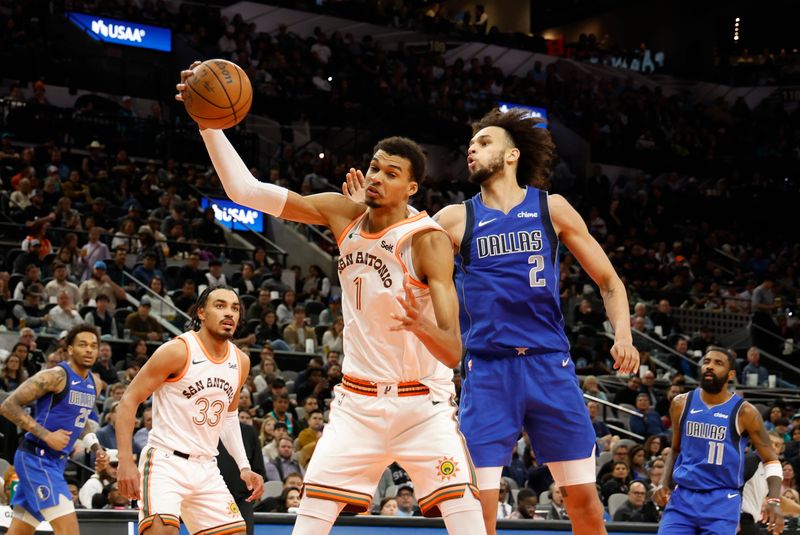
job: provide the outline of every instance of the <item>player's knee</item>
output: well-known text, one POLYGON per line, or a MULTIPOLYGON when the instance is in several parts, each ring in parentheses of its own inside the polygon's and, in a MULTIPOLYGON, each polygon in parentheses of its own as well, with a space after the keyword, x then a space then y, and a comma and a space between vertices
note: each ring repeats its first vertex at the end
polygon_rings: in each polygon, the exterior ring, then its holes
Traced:
POLYGON ((461 498, 446 500, 438 504, 442 517, 446 517, 453 514, 469 511, 480 512, 483 514, 483 510, 481 506, 481 502, 477 500, 470 490, 466 490, 461 498))
POLYGON ((586 484, 573 486, 562 490, 567 510, 571 518, 591 518, 602 517, 603 513, 603 508, 595 485, 586 484))

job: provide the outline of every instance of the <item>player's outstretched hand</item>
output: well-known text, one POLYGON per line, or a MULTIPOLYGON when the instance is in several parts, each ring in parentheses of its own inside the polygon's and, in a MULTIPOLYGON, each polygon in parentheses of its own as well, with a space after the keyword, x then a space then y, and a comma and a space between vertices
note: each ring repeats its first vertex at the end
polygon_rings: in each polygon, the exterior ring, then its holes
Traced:
POLYGON ((661 508, 663 509, 666 505, 669 499, 671 494, 670 490, 666 487, 659 485, 654 491, 652 497, 653 502, 661 508))
POLYGON ((354 202, 361 204, 365 203, 366 180, 362 172, 353 168, 352 167, 346 176, 346 180, 342 185, 342 191, 343 195, 354 202))
POLYGON ((639 353, 632 343, 615 341, 615 343, 611 348, 610 352, 615 362, 614 368, 618 370, 623 374, 628 374, 637 373, 639 366, 639 353))
POLYGON ((59 451, 64 449, 67 445, 69 443, 72 432, 62 429, 49 432, 44 438, 45 443, 54 450, 59 451))
POLYGON ((780 504, 768 504, 762 514, 762 522, 766 524, 768 533, 772 535, 778 535, 784 532, 784 519, 780 504))
POLYGON ((195 61, 190 65, 189 69, 180 71, 180 82, 176 85, 176 89, 178 92, 175 96, 176 100, 183 102, 183 93, 186 89, 186 81, 194 74, 193 69, 200 65, 203 62, 195 61))
POLYGON ((245 483, 248 490, 252 491, 250 496, 246 500, 252 502, 259 500, 263 494, 264 486, 264 480, 260 475, 248 469, 245 469, 240 471, 240 477, 245 483))
POLYGON ((118 489, 121 495, 129 499, 140 499, 140 475, 137 467, 132 459, 119 459, 117 474, 118 489))
POLYGON ((403 281, 403 285, 405 292, 405 297, 398 296, 397 300, 403 308, 405 314, 400 314, 390 313, 391 318, 400 322, 399 324, 390 327, 390 331, 397 331, 406 330, 414 332, 419 328, 422 320, 421 310, 413 292, 409 274, 405 273, 403 281))

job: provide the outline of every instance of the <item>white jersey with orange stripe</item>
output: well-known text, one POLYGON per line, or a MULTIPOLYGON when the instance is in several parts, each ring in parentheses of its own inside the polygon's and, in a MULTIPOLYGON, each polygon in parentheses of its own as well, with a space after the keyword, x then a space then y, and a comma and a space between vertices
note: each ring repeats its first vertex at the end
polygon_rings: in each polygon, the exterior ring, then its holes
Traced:
POLYGON ((391 331, 390 327, 398 323, 389 314, 403 314, 403 310, 396 298, 405 295, 403 280, 406 273, 410 275, 414 294, 424 314, 432 321, 436 321, 428 287, 418 279, 414 270, 412 254, 412 237, 419 232, 444 230, 424 212, 417 213, 377 233, 368 233, 366 226, 368 211, 350 224, 339 237, 340 258, 338 267, 342 296, 342 307, 345 324, 343 342, 344 361, 343 374, 378 383, 421 382, 430 388, 432 396, 437 400, 448 400, 455 392, 452 380, 452 371, 433 356, 416 335, 407 331, 391 331))
POLYGON ((191 331, 176 337, 187 346, 186 362, 181 375, 166 381, 153 394, 152 425, 147 444, 169 451, 177 451, 199 457, 215 457, 218 452, 217 448, 227 412, 240 386, 241 357, 238 350, 232 343, 228 341, 226 354, 218 357, 209 353, 195 332, 191 331))

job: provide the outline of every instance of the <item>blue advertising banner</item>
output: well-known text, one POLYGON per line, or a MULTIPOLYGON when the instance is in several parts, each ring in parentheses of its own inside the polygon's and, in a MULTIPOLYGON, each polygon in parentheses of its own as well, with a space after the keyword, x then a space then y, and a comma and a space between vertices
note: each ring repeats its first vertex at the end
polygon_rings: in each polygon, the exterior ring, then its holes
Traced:
POLYGON ((216 221, 227 228, 234 230, 253 230, 257 232, 264 232, 264 215, 261 211, 254 210, 225 199, 210 199, 202 198, 200 206, 204 209, 210 206, 213 208, 216 221))
POLYGON ((125 21, 99 16, 67 11, 66 16, 75 25, 85 31, 88 35, 96 40, 120 45, 170 52, 172 48, 172 38, 170 29, 136 22, 125 21))
POLYGON ((543 119, 544 122, 539 124, 538 127, 543 128, 547 128, 547 110, 543 108, 508 102, 498 101, 497 104, 500 111, 504 112, 515 108, 527 110, 529 112, 529 116, 543 119))

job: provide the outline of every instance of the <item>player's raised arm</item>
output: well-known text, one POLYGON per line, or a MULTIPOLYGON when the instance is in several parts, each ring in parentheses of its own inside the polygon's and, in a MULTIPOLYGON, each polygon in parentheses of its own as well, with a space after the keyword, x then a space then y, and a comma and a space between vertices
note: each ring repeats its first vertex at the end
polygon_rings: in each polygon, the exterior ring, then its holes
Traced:
MULTIPOLYGON (((251 173, 226 136, 221 130, 201 129, 201 134, 212 162, 226 193, 233 202, 285 219, 310 224, 328 225, 336 236, 354 219, 367 209, 363 204, 357 204, 339 193, 323 193, 304 197, 278 185, 258 181, 251 173)), ((192 69, 201 63, 196 61, 188 70, 181 71, 181 81, 176 87, 178 91, 177 99, 183 101, 182 93, 186 90, 186 81, 194 74, 192 69)))
POLYGON ((41 425, 24 410, 25 406, 49 393, 56 393, 64 389, 66 385, 67 375, 64 369, 60 367, 41 371, 29 378, 10 394, 0 406, 0 414, 21 428, 42 440, 50 447, 55 450, 61 450, 69 443, 71 433, 62 429, 55 431, 49 431, 41 425))
POLYGON ((159 347, 137 374, 125 392, 117 408, 115 427, 119 457, 118 476, 119 490, 122 495, 132 499, 139 499, 139 473, 133 458, 132 448, 133 432, 136 421, 136 412, 139 406, 143 402, 169 378, 178 376, 184 368, 189 357, 187 348, 183 340, 175 339, 159 347))
POLYGON ((687 394, 681 394, 672 399, 670 406, 670 416, 673 432, 670 452, 665 461, 664 472, 661 483, 657 488, 653 495, 653 501, 661 507, 664 507, 669 497, 675 486, 673 478, 673 470, 676 458, 680 452, 681 446, 681 419, 685 406, 687 398, 687 394))
POLYGON ((453 278, 453 260, 452 243, 445 232, 431 231, 413 237, 414 267, 419 275, 427 280, 436 319, 435 324, 424 317, 412 292, 412 283, 407 273, 404 279, 405 298, 397 298, 404 310, 404 315, 392 314, 393 319, 400 321, 399 325, 392 326, 392 330, 408 330, 417 335, 426 347, 437 359, 450 368, 456 367, 461 360, 462 350, 458 317, 458 303, 453 278))
POLYGON ((615 363, 614 367, 622 373, 634 373, 638 370, 639 362, 638 350, 633 346, 630 322, 630 310, 625 286, 615 271, 605 252, 596 240, 591 236, 585 223, 576 210, 561 195, 549 195, 548 200, 551 218, 559 239, 564 243, 580 264, 598 286, 602 295, 606 312, 614 330, 615 343, 611 350, 615 363))
POLYGON ((749 403, 744 402, 739 413, 739 426, 744 436, 745 432, 764 463, 768 485, 767 506, 766 512, 768 532, 776 535, 782 533, 784 528, 784 520, 781 508, 781 487, 783 479, 782 467, 778 455, 772 445, 764 425, 762 417, 758 410, 749 403))

